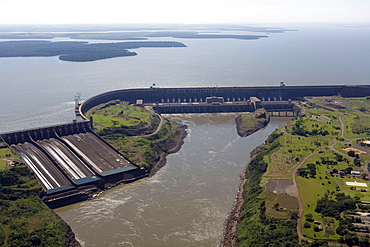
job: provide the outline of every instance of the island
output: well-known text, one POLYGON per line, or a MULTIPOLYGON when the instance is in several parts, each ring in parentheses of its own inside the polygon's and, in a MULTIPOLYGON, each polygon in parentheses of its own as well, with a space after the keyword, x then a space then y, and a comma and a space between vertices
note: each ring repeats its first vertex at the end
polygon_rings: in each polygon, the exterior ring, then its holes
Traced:
POLYGON ((251 113, 246 113, 242 114, 235 118, 237 132, 239 136, 244 137, 248 136, 262 128, 263 128, 269 123, 270 119, 270 118, 266 110, 261 108, 251 113))
POLYGON ((186 47, 183 43, 172 41, 144 41, 108 43, 93 43, 74 41, 67 41, 55 42, 39 40, 26 40, 24 41, 10 41, 0 42, 0 57, 40 57, 59 56, 59 60, 74 62, 88 62, 117 57, 134 56, 138 54, 134 52, 128 51, 128 49, 135 49, 145 47, 186 47))
POLYGON ((252 27, 241 25, 209 25, 171 26, 161 25, 157 27, 145 27, 113 25, 101 26, 56 26, 46 25, 41 27, 29 26, 9 26, 5 25, 0 27, 0 39, 11 40, 0 42, 0 57, 35 57, 58 56, 60 60, 74 62, 89 62, 118 57, 134 56, 138 53, 128 50, 146 47, 186 47, 186 45, 177 41, 151 41, 150 39, 156 39, 160 38, 169 39, 227 39, 250 40, 256 40, 269 37, 260 33, 284 33, 290 31, 298 31, 293 29, 266 27, 252 27), (86 42, 86 40, 99 40, 99 43, 94 43, 86 42), (59 41, 62 40, 68 39, 70 41, 59 41), (113 43, 112 41, 122 41, 113 43))

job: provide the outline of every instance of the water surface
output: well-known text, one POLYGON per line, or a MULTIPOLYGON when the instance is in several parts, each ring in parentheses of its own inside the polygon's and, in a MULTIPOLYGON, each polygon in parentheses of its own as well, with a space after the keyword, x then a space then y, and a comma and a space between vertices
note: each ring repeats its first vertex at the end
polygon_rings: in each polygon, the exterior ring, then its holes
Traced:
POLYGON ((74 115, 74 97, 78 92, 85 99, 107 91, 128 88, 149 87, 154 83, 160 87, 236 86, 279 85, 280 81, 284 81, 286 85, 349 85, 369 84, 370 72, 370 50, 368 46, 370 39, 369 28, 354 28, 323 26, 292 27, 298 30, 284 33, 270 33, 268 38, 255 40, 217 39, 193 39, 153 38, 153 40, 172 40, 182 42, 188 46, 184 48, 149 48, 133 49, 139 55, 132 57, 125 57, 82 63, 59 61, 57 57, 35 58, 0 58, 0 83, 1 87, 0 108, 0 132, 11 131, 73 121, 74 115))
POLYGON ((268 127, 246 138, 237 137, 234 118, 237 114, 190 114, 188 115, 175 115, 171 117, 189 125, 188 135, 182 148, 178 153, 168 156, 168 162, 156 175, 131 184, 118 186, 104 193, 96 199, 55 210, 72 228, 80 242, 85 246, 185 246, 219 246, 223 231, 223 225, 233 205, 239 183, 239 177, 249 160, 249 154, 256 146, 261 144, 271 132, 280 126, 288 118, 273 118, 268 127))

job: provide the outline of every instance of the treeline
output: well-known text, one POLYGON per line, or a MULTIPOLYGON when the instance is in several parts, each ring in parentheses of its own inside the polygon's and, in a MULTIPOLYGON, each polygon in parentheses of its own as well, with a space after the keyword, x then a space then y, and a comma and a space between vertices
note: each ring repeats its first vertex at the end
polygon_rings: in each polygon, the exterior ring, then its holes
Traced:
POLYGON ((41 190, 40 186, 36 182, 33 176, 24 165, 19 165, 8 169, 0 170, 0 246, 26 247, 31 246, 79 246, 78 242, 74 241, 70 242, 64 236, 70 233, 70 228, 51 210, 43 203, 39 197, 41 190))
POLYGON ((157 41, 135 42, 100 43, 96 44, 90 44, 86 42, 80 42, 68 41, 60 42, 38 41, 8 41, 4 42, 0 42, 0 57, 32 57, 55 56, 60 56, 59 59, 66 61, 82 62, 93 61, 115 57, 130 56, 138 55, 134 52, 129 51, 126 49, 135 49, 143 47, 185 47, 185 45, 179 42, 169 41, 157 41))

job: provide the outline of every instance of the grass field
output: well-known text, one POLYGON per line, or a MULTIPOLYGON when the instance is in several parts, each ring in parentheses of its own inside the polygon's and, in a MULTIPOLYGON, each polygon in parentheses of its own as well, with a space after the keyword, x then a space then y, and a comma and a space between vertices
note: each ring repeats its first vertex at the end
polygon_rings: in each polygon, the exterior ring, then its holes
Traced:
POLYGON ((0 148, 0 159, 8 157, 15 158, 19 158, 18 156, 14 155, 10 149, 8 148, 0 148))
MULTIPOLYGON (((9 148, 0 148, 0 159, 2 159, 7 157, 14 158, 18 158, 19 160, 19 157, 13 154, 9 148)), ((6 161, 0 160, 0 168, 5 168, 6 166, 6 161)))
POLYGON ((2 168, 6 167, 6 162, 1 160, 0 161, 0 168, 2 168))
MULTIPOLYGON (((358 201, 370 202, 370 190, 360 186, 348 186, 346 182, 355 182, 365 183, 370 186, 369 179, 370 175, 367 169, 370 163, 370 148, 365 145, 360 145, 362 141, 370 139, 370 98, 351 99, 335 97, 310 98, 311 103, 303 104, 307 106, 304 110, 305 116, 294 119, 283 128, 275 132, 274 145, 279 147, 262 159, 269 164, 259 185, 264 186, 272 179, 292 179, 292 173, 295 168, 299 168, 295 176, 303 208, 302 219, 302 234, 310 240, 339 240, 342 236, 337 234, 336 229, 342 224, 338 219, 346 216, 347 212, 335 217, 328 217, 314 211, 320 198, 326 198, 335 201, 337 193, 343 193, 347 196, 358 201), (367 152, 359 154, 356 164, 356 157, 350 157, 348 152, 343 148, 354 148, 367 152), (351 170, 360 172, 360 175, 351 174, 351 170), (302 165, 301 162, 306 156, 310 156, 302 165), (363 173, 368 173, 366 178, 363 173)), ((288 212, 298 209, 292 197, 279 195, 265 190, 259 197, 266 202, 266 213, 270 218, 287 219, 288 212)))
POLYGON ((98 129, 106 127, 119 127, 123 126, 128 127, 143 127, 147 123, 151 116, 152 115, 142 107, 134 106, 129 106, 124 104, 120 102, 114 102, 110 102, 106 104, 100 105, 94 108, 87 113, 87 117, 93 116, 93 121, 98 125, 96 125, 98 129))
MULTIPOLYGON (((282 147, 268 157, 264 157, 269 164, 267 171, 264 175, 260 185, 265 185, 270 178, 281 179, 291 179, 292 172, 302 159, 310 154, 319 150, 326 146, 330 146, 333 142, 332 140, 328 140, 316 138, 309 138, 297 136, 287 134, 283 134, 275 140, 280 143, 282 147)), ((281 131, 276 132, 281 134, 281 131)))

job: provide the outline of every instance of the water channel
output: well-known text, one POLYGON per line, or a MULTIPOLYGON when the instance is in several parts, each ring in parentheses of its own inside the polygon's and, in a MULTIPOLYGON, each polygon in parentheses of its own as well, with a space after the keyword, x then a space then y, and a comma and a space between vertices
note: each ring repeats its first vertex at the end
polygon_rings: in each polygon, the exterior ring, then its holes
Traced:
POLYGON ((168 156, 168 163, 155 176, 141 180, 131 184, 118 186, 107 191, 95 199, 55 210, 72 228, 81 244, 85 246, 175 246, 180 247, 199 246, 218 246, 222 237, 224 223, 233 205, 239 182, 239 177, 249 160, 249 153, 258 145, 264 142, 270 133, 287 121, 289 118, 273 118, 267 127, 245 138, 237 137, 234 118, 236 114, 201 114, 167 115, 173 119, 188 125, 188 135, 182 148, 178 153, 168 156))

